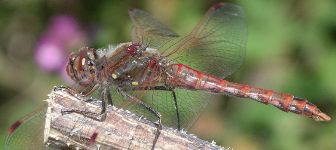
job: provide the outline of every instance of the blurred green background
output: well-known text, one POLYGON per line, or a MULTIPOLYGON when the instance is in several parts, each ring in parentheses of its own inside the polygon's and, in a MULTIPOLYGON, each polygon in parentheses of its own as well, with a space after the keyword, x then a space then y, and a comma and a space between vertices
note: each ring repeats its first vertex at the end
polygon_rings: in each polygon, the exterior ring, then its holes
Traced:
MULTIPOLYGON (((115 1, 103 0, 99 1, 59 0, 1 0, 0 5, 0 131, 0 141, 2 146, 6 134, 7 128, 16 120, 39 107, 55 85, 68 85, 64 73, 58 68, 53 68, 53 64, 43 64, 68 53, 68 50, 75 51, 82 46, 102 47, 112 43, 118 43, 130 40, 131 23, 127 13, 128 8, 140 8, 150 12, 181 35, 188 33, 203 15, 210 6, 218 1, 213 0, 201 1, 187 0, 183 1, 177 0, 115 1), (47 42, 58 45, 58 49, 67 49, 56 53, 52 53, 47 60, 43 60, 39 47, 47 42), (59 28, 52 25, 59 16, 70 23, 73 28, 64 30, 64 34, 59 33, 61 38, 50 40, 52 34, 58 34, 59 28)), ((232 81, 275 90, 296 95, 308 99, 333 118, 336 106, 336 1, 330 0, 319 1, 311 0, 261 0, 257 1, 245 0, 231 1, 239 5, 245 10, 247 24, 249 32, 245 61, 240 70, 228 78, 232 81)), ((213 140, 225 147, 231 147, 236 150, 254 150, 265 149, 280 150, 335 149, 336 137, 336 124, 333 120, 327 123, 315 122, 311 119, 280 111, 273 107, 263 105, 249 100, 223 96, 223 100, 213 101, 192 128, 190 132, 206 140, 213 140)))

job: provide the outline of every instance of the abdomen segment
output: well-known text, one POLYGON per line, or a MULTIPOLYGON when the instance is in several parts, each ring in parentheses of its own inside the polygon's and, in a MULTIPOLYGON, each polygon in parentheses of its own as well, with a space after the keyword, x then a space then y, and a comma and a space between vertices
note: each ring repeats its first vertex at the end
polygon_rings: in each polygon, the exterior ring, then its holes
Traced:
POLYGON ((238 97, 249 98, 265 104, 270 104, 286 112, 290 111, 299 114, 310 117, 317 121, 328 121, 332 119, 327 115, 322 112, 313 104, 304 99, 298 98, 292 95, 288 94, 280 93, 270 90, 260 88, 256 88, 246 85, 235 83, 233 83, 217 77, 200 72, 182 64, 174 64, 169 66, 168 71, 168 77, 167 82, 170 86, 184 88, 192 90, 205 90, 214 93, 221 93, 238 97))

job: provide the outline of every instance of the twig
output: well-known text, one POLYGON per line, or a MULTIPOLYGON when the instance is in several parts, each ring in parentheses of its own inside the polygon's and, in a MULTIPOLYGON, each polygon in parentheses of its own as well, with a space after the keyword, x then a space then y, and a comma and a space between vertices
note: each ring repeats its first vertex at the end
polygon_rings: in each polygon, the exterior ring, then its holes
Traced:
MULTIPOLYGON (((45 141, 49 146, 59 148, 94 149, 151 149, 157 129, 152 122, 135 115, 131 112, 113 107, 108 107, 105 121, 104 119, 104 115, 100 115, 101 108, 98 101, 86 102, 87 98, 80 95, 70 89, 57 87, 49 95, 44 137, 45 141)), ((162 128, 161 133, 155 146, 155 149, 225 149, 221 147, 209 142, 200 139, 195 136, 187 134, 185 131, 178 131, 174 129, 166 127, 162 128)))

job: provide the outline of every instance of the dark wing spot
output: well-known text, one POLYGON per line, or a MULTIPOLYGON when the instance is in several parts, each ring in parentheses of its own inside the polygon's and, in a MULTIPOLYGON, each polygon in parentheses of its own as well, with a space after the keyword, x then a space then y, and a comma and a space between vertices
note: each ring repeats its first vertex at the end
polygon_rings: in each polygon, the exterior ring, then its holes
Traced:
POLYGON ((23 121, 19 120, 17 121, 11 125, 9 129, 8 128, 8 133, 11 134, 23 123, 21 122, 23 121))

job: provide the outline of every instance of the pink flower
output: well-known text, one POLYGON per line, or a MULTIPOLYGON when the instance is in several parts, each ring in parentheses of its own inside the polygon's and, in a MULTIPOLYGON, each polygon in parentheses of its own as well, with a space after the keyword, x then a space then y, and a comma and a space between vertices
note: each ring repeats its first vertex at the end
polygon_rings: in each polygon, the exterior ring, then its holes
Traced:
POLYGON ((82 46, 85 42, 86 36, 80 29, 79 25, 76 20, 72 17, 68 16, 56 16, 51 19, 46 31, 42 35, 37 43, 35 55, 35 59, 38 65, 42 70, 53 73, 59 73, 64 78, 64 68, 67 62, 68 54, 70 49, 77 49, 82 46))
POLYGON ((40 44, 35 54, 35 58, 37 63, 41 68, 43 70, 50 72, 57 72, 63 67, 66 62, 66 53, 64 50, 63 46, 57 44, 52 42, 48 42, 46 43, 40 44))

